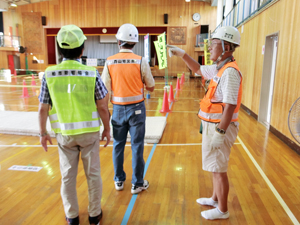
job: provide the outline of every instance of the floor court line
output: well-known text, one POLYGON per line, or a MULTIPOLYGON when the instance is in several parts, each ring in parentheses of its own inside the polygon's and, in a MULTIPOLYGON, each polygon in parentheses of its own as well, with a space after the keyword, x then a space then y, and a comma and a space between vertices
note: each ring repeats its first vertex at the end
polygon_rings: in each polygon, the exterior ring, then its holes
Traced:
MULTIPOLYGON (((129 219, 133 208, 136 200, 137 199, 137 195, 133 195, 131 199, 124 216, 122 221, 121 225, 127 225, 129 219)), ((147 171, 149 165, 151 161, 153 155, 156 148, 157 144, 154 144, 150 153, 147 160, 144 171, 144 176, 143 176, 144 178, 147 171)), ((173 103, 173 102, 172 102, 169 107, 170 110, 173 103)), ((174 98, 175 98, 177 91, 175 91, 174 98)), ((167 113, 166 116, 167 119, 169 113, 167 113)))
POLYGON ((0 87, 36 87, 40 88, 42 86, 36 85, 32 85, 34 86, 30 85, 20 85, 22 84, 18 85, 1 85, 0 83, 0 87))
MULTIPOLYGON (((31 147, 26 146, 28 147, 23 150, 5 159, 1 161, 0 160, 0 164, 1 164, 6 161, 24 152, 30 149, 31 147)), ((36 145, 41 142, 39 141, 34 145, 36 145)), ((14 145, 11 145, 11 147, 14 147, 14 145)))
MULTIPOLYGON (((202 145, 202 143, 184 143, 168 144, 164 144, 149 143, 145 143, 144 147, 145 146, 153 146, 155 144, 158 146, 193 146, 202 145)), ((0 147, 18 147, 23 148, 28 147, 39 148, 43 146, 41 145, 21 145, 14 144, 10 145, 0 145, 0 147)), ((48 145, 48 148, 53 147, 58 147, 58 145, 48 145)), ((236 142, 233 144, 238 145, 242 143, 240 143, 236 142)), ((107 145, 107 147, 113 147, 112 143, 111 145, 107 145)), ((131 144, 127 144, 124 146, 131 146, 131 144)), ((101 144, 100 147, 103 147, 101 144)))
MULTIPOLYGON (((131 214, 133 208, 137 198, 138 194, 134 194, 136 195, 133 195, 128 206, 122 221, 121 224, 121 225, 125 225, 127 224, 131 214)), ((147 161, 145 165, 144 173, 144 177, 145 177, 147 170, 151 161, 153 155, 156 148, 156 144, 154 144, 150 153, 148 157, 147 161)))
POLYGON ((279 202, 280 204, 288 215, 289 217, 295 225, 300 225, 299 221, 296 218, 287 205, 281 197, 275 188, 266 175, 256 161, 250 152, 242 141, 239 136, 237 138, 240 143, 247 154, 256 168, 271 190, 279 202))

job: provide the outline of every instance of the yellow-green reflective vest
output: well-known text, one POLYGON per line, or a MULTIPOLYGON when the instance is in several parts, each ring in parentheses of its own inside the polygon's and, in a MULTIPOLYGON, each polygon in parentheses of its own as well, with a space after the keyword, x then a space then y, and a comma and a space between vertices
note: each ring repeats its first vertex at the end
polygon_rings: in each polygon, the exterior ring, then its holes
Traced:
POLYGON ((52 129, 55 133, 60 133, 63 135, 73 135, 85 133, 95 132, 100 130, 100 119, 97 110, 94 97, 96 76, 96 70, 95 68, 83 65, 74 60, 67 60, 58 65, 49 67, 45 70, 45 76, 52 102, 52 107, 49 113, 49 116, 52 129))

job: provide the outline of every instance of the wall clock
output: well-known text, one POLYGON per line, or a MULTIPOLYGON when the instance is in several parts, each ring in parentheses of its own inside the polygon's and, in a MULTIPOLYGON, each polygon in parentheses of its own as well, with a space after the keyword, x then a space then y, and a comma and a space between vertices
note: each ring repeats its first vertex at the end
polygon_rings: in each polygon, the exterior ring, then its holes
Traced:
POLYGON ((199 13, 194 13, 192 17, 192 18, 195 22, 199 21, 201 17, 199 13))

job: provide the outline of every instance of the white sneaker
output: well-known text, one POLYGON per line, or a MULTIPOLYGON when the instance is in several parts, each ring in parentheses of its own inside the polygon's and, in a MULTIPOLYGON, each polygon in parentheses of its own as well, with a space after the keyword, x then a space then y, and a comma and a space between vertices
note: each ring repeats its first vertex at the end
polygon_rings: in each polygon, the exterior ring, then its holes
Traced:
POLYGON ((143 186, 139 187, 140 186, 136 186, 132 184, 131 193, 133 194, 137 194, 144 190, 148 189, 149 185, 149 182, 146 180, 144 180, 143 186))
POLYGON ((113 182, 115 183, 115 189, 119 191, 123 190, 124 188, 124 182, 122 181, 117 181, 113 182))

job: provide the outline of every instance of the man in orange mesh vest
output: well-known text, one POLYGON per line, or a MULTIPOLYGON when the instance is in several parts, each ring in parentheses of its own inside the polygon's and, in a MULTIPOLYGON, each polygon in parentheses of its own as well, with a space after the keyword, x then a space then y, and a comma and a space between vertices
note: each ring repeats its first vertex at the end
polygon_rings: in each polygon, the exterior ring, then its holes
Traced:
POLYGON ((153 92, 155 83, 148 62, 142 57, 133 53, 132 49, 139 40, 137 28, 131 24, 123 24, 118 30, 116 37, 118 41, 118 45, 120 50, 118 54, 108 57, 102 75, 103 81, 110 94, 113 105, 112 123, 114 143, 113 144, 113 158, 115 177, 114 175, 115 189, 119 191, 123 190, 126 178, 126 174, 123 168, 124 156, 124 151, 128 130, 131 137, 132 161, 132 167, 133 169, 131 194, 137 194, 149 187, 149 182, 143 178, 145 164, 143 156, 144 146, 146 111, 144 101, 144 85, 147 91, 153 92))
POLYGON ((200 104, 200 108, 198 116, 202 121, 203 130, 202 131, 202 158, 203 170, 208 171, 213 173, 213 192, 211 198, 200 198, 196 200, 198 204, 212 206, 216 208, 200 212, 205 219, 213 220, 216 219, 225 219, 229 218, 228 205, 228 201, 229 185, 227 173, 228 163, 231 149, 237 137, 239 123, 237 122, 238 118, 238 113, 241 102, 242 92, 242 76, 237 64, 232 55, 236 47, 240 46, 240 33, 235 27, 229 26, 218 28, 210 40, 209 50, 211 54, 210 58, 215 64, 207 66, 202 66, 192 58, 182 49, 169 45, 169 54, 181 57, 188 67, 194 72, 201 75, 206 79, 211 80, 206 93, 200 104))

